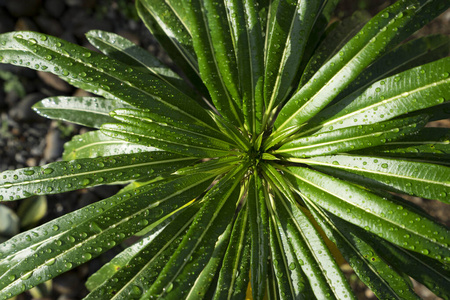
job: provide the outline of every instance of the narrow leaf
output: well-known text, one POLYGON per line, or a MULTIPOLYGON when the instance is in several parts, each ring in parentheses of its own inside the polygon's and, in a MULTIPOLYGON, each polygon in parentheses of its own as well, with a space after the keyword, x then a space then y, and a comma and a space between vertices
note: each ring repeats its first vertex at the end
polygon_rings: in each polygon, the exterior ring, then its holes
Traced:
POLYGON ((399 203, 388 197, 383 198, 357 186, 313 170, 302 167, 289 167, 291 182, 295 182, 298 190, 324 209, 336 216, 377 235, 401 247, 417 252, 444 262, 444 257, 449 256, 450 252, 447 246, 450 240, 450 232, 440 225, 416 212, 408 206, 399 203))
POLYGON ((435 199, 446 203, 450 203, 450 167, 440 165, 402 160, 378 157, 360 156, 334 155, 336 156, 323 156, 312 159, 310 165, 324 170, 328 173, 335 174, 346 177, 353 181, 359 182, 364 185, 372 185, 399 192, 402 192, 430 199, 435 199))
POLYGON ((6 171, 1 174, 0 185, 0 196, 1 200, 8 201, 16 200, 36 195, 54 194, 100 185, 127 182, 125 181, 135 180, 141 177, 156 176, 172 172, 195 161, 195 158, 189 157, 185 157, 161 151, 156 152, 142 153, 94 158, 80 159, 69 161, 54 162, 43 166, 33 167, 6 171))
POLYGON ((42 116, 49 118, 62 120, 89 127, 100 128, 103 123, 107 123, 118 122, 113 118, 108 114, 115 109, 129 107, 132 107, 118 100, 97 98, 98 97, 53 97, 47 98, 33 105, 33 109, 42 116))

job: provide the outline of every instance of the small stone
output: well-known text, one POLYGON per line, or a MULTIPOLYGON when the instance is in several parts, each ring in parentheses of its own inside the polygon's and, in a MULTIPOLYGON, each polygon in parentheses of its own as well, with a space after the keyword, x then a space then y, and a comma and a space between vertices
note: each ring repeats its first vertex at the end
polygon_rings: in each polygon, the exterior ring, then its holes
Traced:
POLYGON ((46 97, 44 94, 38 93, 34 93, 26 96, 15 106, 10 110, 10 114, 12 118, 16 121, 21 122, 39 122, 44 120, 44 118, 40 116, 35 112, 31 108, 34 104, 46 97))
POLYGON ((39 28, 33 20, 27 17, 22 17, 18 19, 15 25, 15 30, 18 31, 39 31, 39 28))
POLYGON ((50 87, 56 90, 61 92, 68 93, 72 91, 72 86, 71 86, 67 83, 57 76, 51 73, 46 72, 38 71, 38 77, 46 84, 50 87))
POLYGON ((64 142, 61 138, 61 134, 59 130, 57 128, 57 121, 52 121, 50 128, 45 138, 46 144, 44 151, 44 159, 48 161, 50 161, 54 160, 62 155, 63 151, 63 146, 64 142))

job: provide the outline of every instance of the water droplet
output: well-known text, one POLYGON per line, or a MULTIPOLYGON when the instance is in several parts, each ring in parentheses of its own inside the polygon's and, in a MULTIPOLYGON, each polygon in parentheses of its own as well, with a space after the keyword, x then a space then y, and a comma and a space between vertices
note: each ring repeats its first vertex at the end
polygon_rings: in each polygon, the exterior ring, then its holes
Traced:
POLYGON ((50 168, 47 168, 42 171, 44 175, 45 174, 51 174, 54 170, 50 168))
POLYGON ((142 289, 139 287, 135 285, 133 285, 131 289, 131 292, 129 292, 133 295, 138 296, 142 294, 142 289))
POLYGON ((33 38, 30 38, 29 40, 30 44, 34 45, 37 44, 37 40, 33 38))
POLYGON ((26 280, 30 278, 32 276, 33 272, 34 271, 31 271, 27 273, 22 276, 21 277, 22 280, 26 280))
POLYGON ((387 19, 385 18, 389 18, 389 13, 387 12, 383 12, 385 13, 382 13, 381 17, 387 19))
POLYGON ((14 281, 15 280, 15 276, 13 275, 11 275, 7 278, 11 281, 14 281))
POLYGON ((59 226, 57 225, 53 225, 52 227, 53 231, 58 231, 59 230, 59 226))
POLYGON ((45 59, 49 61, 53 59, 53 56, 49 55, 47 55, 46 54, 45 59))
POLYGON ((82 256, 82 258, 86 260, 90 260, 92 257, 93 256, 89 253, 84 253, 82 256))
POLYGON ((386 163, 384 163, 380 166, 383 168, 388 168, 388 164, 386 163))
POLYGON ((64 264, 66 265, 64 265, 66 269, 68 269, 72 268, 72 263, 68 262, 66 263, 64 264))
POLYGON ((50 258, 52 259, 47 260, 45 264, 48 265, 53 265, 56 261, 56 259, 54 258, 50 258))
POLYGON ((24 173, 26 175, 32 175, 36 172, 33 170, 25 170, 24 173))
POLYGON ((46 41, 47 40, 47 36, 43 35, 41 35, 40 38, 41 41, 46 41))

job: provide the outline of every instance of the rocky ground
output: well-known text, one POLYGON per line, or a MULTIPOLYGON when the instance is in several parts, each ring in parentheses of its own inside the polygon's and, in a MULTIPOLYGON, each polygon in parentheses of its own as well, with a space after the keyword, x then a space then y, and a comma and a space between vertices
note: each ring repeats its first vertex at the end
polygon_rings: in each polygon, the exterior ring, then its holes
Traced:
MULTIPOLYGON (((51 121, 37 115, 30 109, 33 104, 46 97, 62 95, 74 95, 78 96, 89 95, 85 92, 74 88, 50 73, 38 72, 13 66, 0 64, 0 171, 29 166, 41 165, 60 159, 63 149, 63 144, 73 136, 88 130, 79 126, 57 121, 51 121)), ((131 40, 147 49, 166 63, 171 64, 170 60, 158 46, 143 24, 138 19, 131 0, 0 0, 0 33, 18 30, 31 30, 47 33, 93 49, 86 40, 84 33, 92 29, 98 29, 115 32, 131 40)), ((48 292, 43 292, 47 299, 80 299, 88 293, 83 284, 87 277, 119 251, 119 247, 82 266, 60 276, 52 281, 52 286, 48 292)), ((48 196, 45 201, 47 209, 39 223, 42 223, 114 194, 118 188, 114 187, 99 187, 93 189, 48 196)), ((367 9, 373 13, 378 11, 388 3, 382 0, 345 0, 340 5, 340 12, 336 17, 345 17, 358 8, 367 9)), ((417 198, 410 199, 426 208, 430 213, 448 224, 449 210, 438 203, 417 198)), ((440 33, 450 34, 450 11, 428 26, 419 34, 440 33)), ((358 292, 360 299, 375 299, 372 293, 359 285, 358 280, 353 280, 355 288, 358 292)), ((422 297, 426 299, 437 299, 425 289, 420 289, 422 297)), ((19 211, 20 201, 5 204, 14 211, 19 211)), ((16 299, 28 299, 33 298, 29 293, 25 293, 16 299)), ((445 121, 439 125, 448 126, 449 122, 445 121)))

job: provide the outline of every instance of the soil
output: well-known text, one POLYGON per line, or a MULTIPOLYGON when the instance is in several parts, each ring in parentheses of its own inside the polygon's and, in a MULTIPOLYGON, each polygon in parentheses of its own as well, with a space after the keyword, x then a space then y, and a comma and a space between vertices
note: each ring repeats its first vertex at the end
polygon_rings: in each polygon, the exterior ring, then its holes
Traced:
MULTIPOLYGON (((42 165, 60 159, 64 142, 69 141, 73 136, 87 131, 86 128, 64 122, 48 120, 35 114, 31 109, 32 105, 41 99, 52 96, 69 95, 83 96, 89 94, 66 84, 57 77, 47 73, 38 72, 8 65, 0 65, 0 86, 5 85, 0 90, 0 171, 30 166, 42 165)), ((169 65, 174 67, 171 61, 145 27, 138 19, 133 7, 133 0, 0 0, 0 33, 18 30, 32 30, 51 34, 81 45, 94 49, 86 40, 84 33, 92 29, 100 29, 117 33, 135 42, 169 65)), ((88 292, 84 286, 85 279, 93 273, 122 249, 121 245, 84 265, 53 279, 51 288, 43 294, 46 299, 66 300, 83 298, 88 292)), ((38 224, 41 224, 116 193, 119 187, 107 186, 50 196, 46 196, 47 211, 38 224)), ((337 18, 349 16, 355 9, 366 9, 373 15, 393 1, 375 0, 346 0, 339 3, 337 18)), ((449 208, 441 203, 418 198, 408 199, 423 207, 433 216, 450 226, 449 208)), ((416 34, 418 36, 437 33, 450 34, 450 11, 449 10, 416 34)), ((350 271, 346 271, 359 299, 376 299, 372 292, 363 286, 350 271)), ((416 289, 423 299, 440 299, 418 284, 416 289)), ((22 201, 2 203, 17 212, 22 201)), ((18 296, 18 300, 34 298, 27 292, 18 296)), ((450 127, 450 120, 442 120, 437 126, 450 127)))

